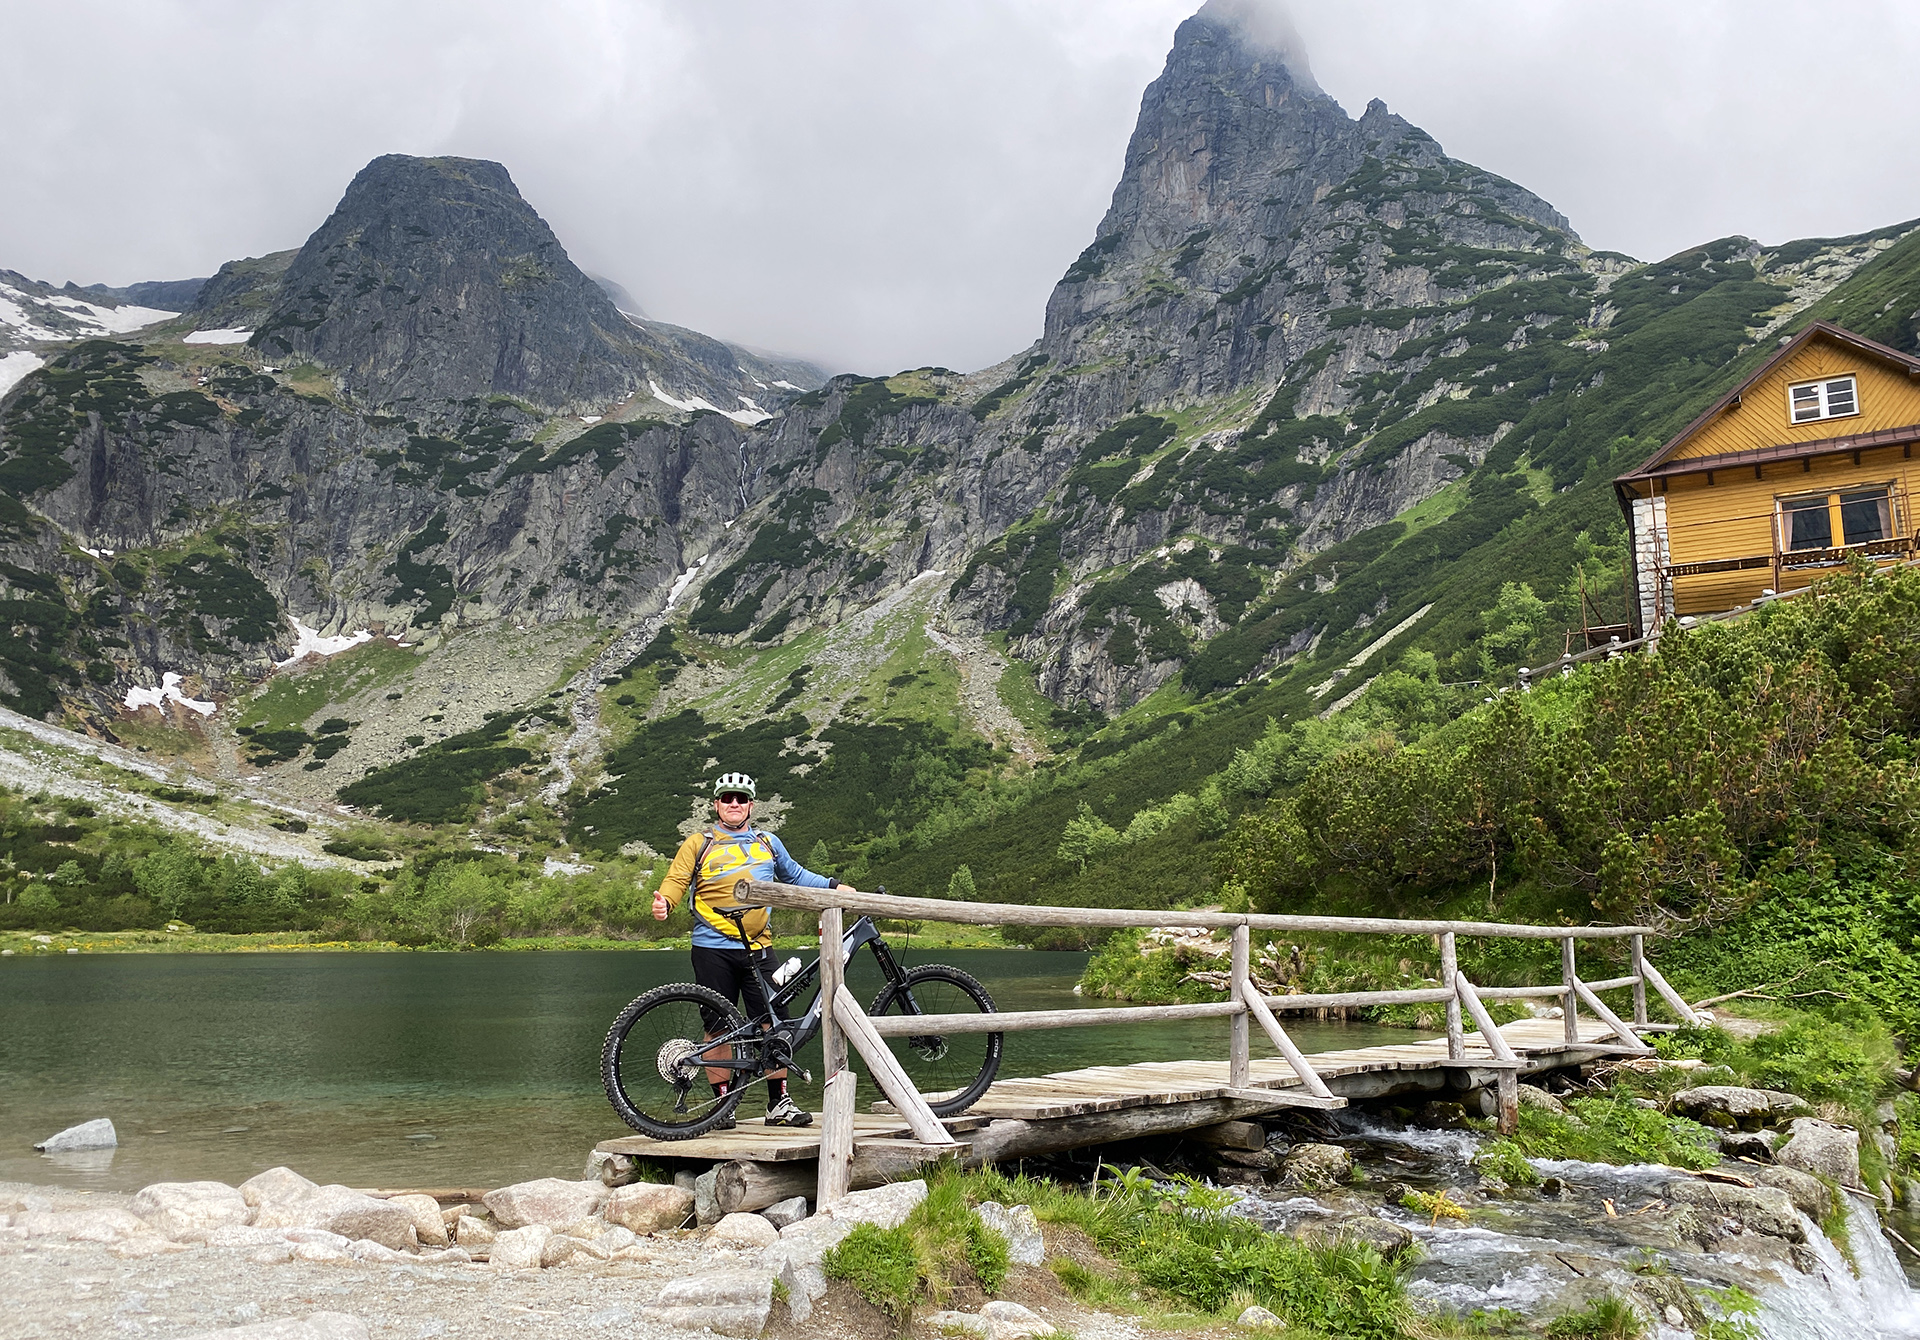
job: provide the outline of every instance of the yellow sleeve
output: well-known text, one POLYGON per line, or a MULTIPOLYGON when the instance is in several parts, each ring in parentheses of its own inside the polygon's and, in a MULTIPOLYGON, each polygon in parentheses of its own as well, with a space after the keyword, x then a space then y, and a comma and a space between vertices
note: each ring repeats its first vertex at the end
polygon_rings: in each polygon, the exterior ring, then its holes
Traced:
POLYGON ((689 835, 678 850, 658 891, 666 898, 670 907, 677 907, 685 897, 696 875, 696 866, 704 841, 700 832, 689 835))

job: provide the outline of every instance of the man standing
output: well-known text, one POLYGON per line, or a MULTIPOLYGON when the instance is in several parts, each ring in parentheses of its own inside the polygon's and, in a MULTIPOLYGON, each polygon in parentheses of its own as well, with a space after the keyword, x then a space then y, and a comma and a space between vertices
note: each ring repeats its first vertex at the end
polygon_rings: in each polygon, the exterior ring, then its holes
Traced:
MULTIPOLYGON (((735 898, 735 887, 747 880, 773 881, 808 887, 851 887, 801 867, 776 836, 751 827, 756 788, 750 775, 734 772, 721 775, 714 789, 715 827, 690 834, 679 848, 653 902, 653 916, 663 921, 691 889, 694 920, 691 947, 694 981, 741 1005, 749 1016, 764 1015, 769 1008, 749 967, 753 956, 771 945, 770 910, 756 906, 737 921, 724 913, 750 906, 735 898)), ((785 1069, 768 1073, 766 1125, 807 1126, 813 1118, 789 1096, 785 1069)), ((717 1097, 727 1094, 731 1071, 709 1067, 706 1075, 717 1097)), ((723 1130, 735 1124, 730 1115, 714 1128, 723 1130)))

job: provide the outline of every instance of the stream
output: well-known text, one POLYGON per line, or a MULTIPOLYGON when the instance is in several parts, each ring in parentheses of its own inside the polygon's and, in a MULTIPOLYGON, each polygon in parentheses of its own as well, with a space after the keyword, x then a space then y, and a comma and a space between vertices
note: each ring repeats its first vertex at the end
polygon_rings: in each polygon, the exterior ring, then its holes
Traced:
POLYGON ((1539 1189, 1490 1189, 1470 1164, 1480 1138, 1471 1132, 1398 1126, 1365 1116, 1341 1113, 1338 1140, 1365 1175, 1354 1187, 1306 1195, 1277 1188, 1242 1198, 1233 1210, 1273 1230, 1299 1232, 1366 1215, 1410 1232, 1421 1253, 1410 1277, 1410 1293, 1431 1306, 1463 1315, 1504 1309, 1533 1318, 1576 1310, 1605 1294, 1630 1295, 1655 1323, 1656 1340, 1682 1340, 1724 1312, 1721 1292, 1736 1287, 1757 1300, 1757 1310, 1744 1318, 1764 1340, 1883 1340, 1920 1335, 1920 1300, 1868 1197, 1846 1195, 1846 1236, 1852 1261, 1802 1212, 1794 1211, 1801 1242, 1743 1225, 1736 1219, 1672 1202, 1668 1191, 1682 1183, 1700 1184, 1690 1173, 1659 1165, 1618 1166, 1558 1160, 1529 1160, 1543 1180, 1539 1189), (1404 1189, 1430 1192, 1444 1189, 1470 1212, 1466 1223, 1418 1214, 1398 1204, 1404 1189))

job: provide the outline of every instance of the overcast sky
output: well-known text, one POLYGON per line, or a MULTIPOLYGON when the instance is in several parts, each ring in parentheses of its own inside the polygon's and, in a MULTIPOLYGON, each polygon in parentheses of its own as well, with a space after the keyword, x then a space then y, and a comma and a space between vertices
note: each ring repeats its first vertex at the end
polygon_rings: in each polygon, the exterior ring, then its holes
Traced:
MULTIPOLYGON (((583 267, 623 283, 651 316, 843 369, 874 373, 931 363, 971 370, 1013 354, 1037 336, 1048 291, 1105 212, 1144 85, 1159 73, 1175 27, 1199 0, 580 0, 80 1, 0 0, 0 266, 52 281, 122 283, 209 274, 224 260, 297 246, 326 215, 356 169, 383 152, 498 158, 583 267)), ((1355 116, 1377 95, 1460 157, 1523 183, 1558 206, 1590 244, 1652 259, 1734 231, 1769 241, 1857 232, 1920 214, 1920 138, 1910 132, 1913 70, 1920 69, 1920 6, 1889 1, 1291 0, 1319 82, 1355 116)))

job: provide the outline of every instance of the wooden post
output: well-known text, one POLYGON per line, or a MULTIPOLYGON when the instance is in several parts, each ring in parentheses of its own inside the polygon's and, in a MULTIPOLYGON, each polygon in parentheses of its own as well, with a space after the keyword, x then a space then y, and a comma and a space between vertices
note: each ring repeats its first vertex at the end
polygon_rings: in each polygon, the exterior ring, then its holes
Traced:
POLYGON ((1511 1135, 1517 1130, 1518 1121, 1517 1072, 1503 1067, 1496 1075, 1497 1121, 1498 1134, 1511 1135))
POLYGON ((1251 1082, 1250 1032, 1248 1011, 1244 1008, 1245 999, 1253 993, 1250 977, 1250 930, 1244 923, 1234 928, 1232 943, 1232 986, 1235 997, 1242 1003, 1243 1008, 1230 1017, 1230 1043, 1229 1084, 1236 1088, 1249 1087, 1251 1082))
POLYGON ((853 1071, 842 1069, 827 1078, 823 1099, 821 1144, 816 1195, 816 1212, 826 1210, 850 1190, 855 1125, 857 1077, 853 1071))
POLYGON ((847 1068, 847 1044, 845 1036, 836 1020, 833 1005, 844 978, 843 939, 843 912, 838 906, 822 910, 819 915, 821 936, 820 969, 821 1032, 824 1075, 829 1079, 847 1068))
POLYGON ((842 1030, 865 1061, 871 1075, 911 1129, 916 1140, 929 1144, 954 1144, 954 1138, 946 1131, 878 1034, 873 1032, 870 1021, 842 982, 838 987, 835 998, 835 1013, 842 1030))
POLYGON ((1248 1010, 1293 1069, 1309 1093, 1319 1098, 1330 1098, 1334 1096, 1323 1080, 1287 1034, 1259 994, 1250 990, 1242 999, 1248 1010))
POLYGON ((1634 1023, 1642 1026, 1649 1022, 1646 990, 1644 937, 1637 934, 1631 937, 1631 970, 1634 978, 1633 995, 1634 1023))
POLYGON ((1464 1032, 1457 988, 1458 969, 1456 935, 1449 930, 1440 935, 1440 948, 1442 983, 1450 994, 1446 1004, 1446 1027, 1449 1059, 1457 1061, 1464 1058, 1464 1032))
POLYGON ((1563 988, 1562 997, 1563 1025, 1565 1042, 1575 1044, 1580 1041, 1578 1014, 1579 999, 1575 989, 1576 975, 1576 940, 1566 936, 1562 941, 1563 988))

